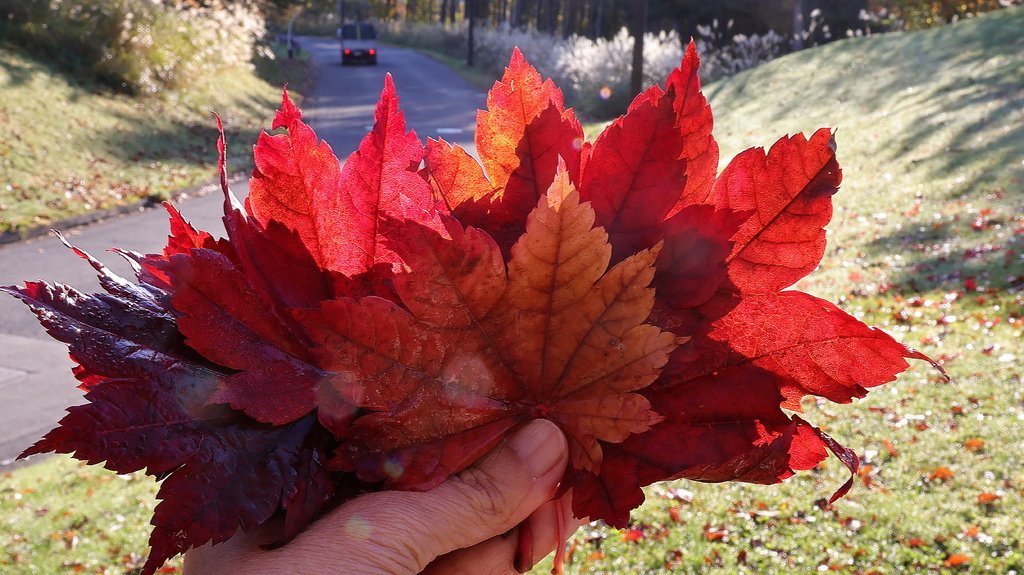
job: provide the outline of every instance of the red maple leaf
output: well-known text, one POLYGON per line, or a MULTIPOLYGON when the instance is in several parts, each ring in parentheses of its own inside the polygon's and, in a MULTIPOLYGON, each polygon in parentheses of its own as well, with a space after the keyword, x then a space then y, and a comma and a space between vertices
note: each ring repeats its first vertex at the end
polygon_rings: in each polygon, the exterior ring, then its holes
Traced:
POLYGON ((120 251, 135 266, 138 284, 116 276, 87 254, 106 293, 88 294, 44 282, 1 288, 28 303, 52 336, 67 343, 87 401, 23 455, 57 450, 123 473, 142 469, 162 480, 146 572, 151 575, 167 558, 208 541, 219 542, 284 512, 287 538, 334 505, 369 489, 428 489, 466 467, 531 418, 548 418, 568 436, 571 462, 562 486, 573 489, 573 512, 622 527, 643 497, 641 486, 672 478, 773 483, 818 464, 830 449, 855 473, 857 456, 799 417, 789 415, 807 394, 846 403, 906 370, 908 358, 928 359, 824 301, 788 288, 818 265, 840 173, 830 131, 783 138, 770 148, 744 151, 718 175, 711 114, 697 78, 698 57, 692 43, 680 67, 637 100, 591 144, 553 82, 543 80, 517 50, 478 118, 479 163, 459 147, 407 133, 391 77, 385 82, 373 129, 342 167, 286 96, 272 127, 284 131, 259 136, 250 194, 243 206, 226 187, 223 136, 219 141, 227 239, 194 229, 170 205, 171 235, 161 255, 120 251))

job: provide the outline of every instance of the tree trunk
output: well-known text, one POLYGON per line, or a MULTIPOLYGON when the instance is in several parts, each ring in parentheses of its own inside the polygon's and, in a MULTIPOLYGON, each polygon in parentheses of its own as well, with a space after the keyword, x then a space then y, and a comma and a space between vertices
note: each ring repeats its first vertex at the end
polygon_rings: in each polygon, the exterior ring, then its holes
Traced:
POLYGON ((446 23, 448 4, 449 0, 441 0, 439 15, 439 23, 443 25, 446 23))
POLYGON ((563 37, 568 37, 577 32, 580 21, 580 0, 565 0, 565 4, 563 12, 563 37))
POLYGON ((465 14, 468 21, 468 42, 467 61, 466 59, 467 66, 472 67, 474 64, 474 50, 475 4, 476 0, 465 0, 465 14))
POLYGON ((633 97, 639 95, 642 89, 643 71, 643 59, 644 37, 646 30, 647 10, 648 4, 648 0, 637 0, 635 10, 631 33, 634 39, 631 78, 631 90, 633 97))
POLYGON ((803 36, 802 35, 804 31, 803 14, 803 0, 794 0, 793 5, 793 12, 792 16, 793 20, 793 50, 801 50, 804 46, 803 36))

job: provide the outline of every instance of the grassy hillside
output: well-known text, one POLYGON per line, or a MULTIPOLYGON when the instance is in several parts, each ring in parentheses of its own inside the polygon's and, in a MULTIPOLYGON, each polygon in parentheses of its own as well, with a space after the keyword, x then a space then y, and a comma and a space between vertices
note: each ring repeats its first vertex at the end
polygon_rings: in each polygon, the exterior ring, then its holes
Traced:
MULTIPOLYGON (((706 88, 716 116, 716 134, 725 159, 750 146, 769 146, 776 136, 826 126, 837 129, 838 156, 844 172, 843 188, 836 198, 837 212, 829 231, 833 250, 832 267, 868 269, 870 283, 903 283, 914 277, 920 287, 930 288, 959 276, 976 275, 979 284, 1004 287, 1007 283, 998 261, 1004 258, 1000 250, 985 250, 965 264, 962 256, 983 246, 1010 242, 1024 197, 1024 8, 1014 8, 930 31, 848 40, 792 55, 706 88), (969 226, 979 217, 990 222, 977 230, 969 226), (940 282, 920 277, 938 275, 940 282)), ((818 282, 835 281, 830 295, 839 296, 845 277, 827 265, 818 282)))
MULTIPOLYGON (((256 131, 267 125, 280 97, 280 87, 290 79, 295 87, 301 85, 301 66, 281 71, 274 61, 263 61, 256 71, 229 70, 214 78, 197 78, 185 89, 147 97, 120 96, 92 83, 68 78, 44 61, 38 60, 11 46, 0 44, 0 123, 5 129, 5 137, 0 140, 0 233, 49 223, 55 219, 127 203, 146 197, 165 197, 170 193, 216 177, 215 123, 210 112, 216 111, 222 115, 231 138, 238 142, 252 142, 256 131)), ((234 167, 240 170, 248 161, 246 148, 236 146, 234 167)))
POLYGON ((783 134, 834 127, 844 179, 829 232, 829 248, 820 269, 796 287, 830 299, 944 363, 953 381, 945 383, 920 363, 896 382, 849 406, 805 401, 806 417, 855 449, 865 462, 852 493, 827 511, 814 504, 844 481, 844 472, 834 459, 777 487, 704 485, 684 482, 651 487, 647 504, 634 515, 636 531, 623 533, 597 528, 577 536, 570 573, 816 573, 887 574, 1024 572, 1020 517, 1024 516, 1024 471, 1019 453, 1024 442, 1024 258, 1024 8, 1014 8, 929 31, 842 41, 791 55, 705 88, 716 116, 715 134, 722 148, 723 163, 745 148, 770 145, 783 134))
MULTIPOLYGON (((1024 440, 1024 283, 1024 43, 1024 9, 1008 9, 946 28, 841 42, 793 55, 706 88, 716 112, 716 130, 725 158, 750 145, 768 145, 785 133, 835 126, 844 178, 823 267, 799 287, 831 299, 943 362, 954 380, 945 384, 926 366, 918 365, 896 382, 849 406, 805 402, 806 417, 858 451, 865 462, 852 493, 829 510, 817 504, 846 479, 843 467, 833 459, 778 486, 671 484, 653 486, 630 531, 619 532, 598 526, 583 528, 571 544, 569 574, 697 573, 812 574, 1024 573, 1021 519, 1024 515, 1024 467, 1019 456, 1024 440)), ((152 506, 153 483, 81 466, 61 456, 0 478, 0 573, 129 572, 137 568, 152 506)))

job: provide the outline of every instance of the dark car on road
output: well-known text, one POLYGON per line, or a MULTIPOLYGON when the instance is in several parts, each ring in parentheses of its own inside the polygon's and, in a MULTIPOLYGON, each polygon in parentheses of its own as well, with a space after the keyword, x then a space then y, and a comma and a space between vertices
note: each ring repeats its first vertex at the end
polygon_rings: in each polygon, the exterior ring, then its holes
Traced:
POLYGON ((377 64, 377 51, 376 44, 377 32, 372 23, 351 23, 340 26, 337 32, 340 44, 342 66, 357 62, 363 62, 373 65, 377 64))

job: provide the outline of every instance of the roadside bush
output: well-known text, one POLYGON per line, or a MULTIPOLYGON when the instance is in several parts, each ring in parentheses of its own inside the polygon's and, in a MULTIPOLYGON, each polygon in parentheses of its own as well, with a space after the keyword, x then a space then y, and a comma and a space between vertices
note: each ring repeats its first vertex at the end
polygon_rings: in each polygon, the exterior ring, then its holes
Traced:
POLYGON ((261 43, 266 33, 266 22, 261 10, 259 0, 163 0, 165 6, 169 7, 180 20, 182 25, 192 29, 196 34, 195 39, 200 47, 199 60, 209 66, 250 66, 255 52, 261 48, 261 43))
POLYGON ((400 21, 385 21, 378 24, 378 33, 381 40, 386 42, 420 48, 433 51, 457 58, 465 56, 467 47, 467 28, 465 24, 453 25, 444 25, 436 23, 423 24, 400 21))
POLYGON ((868 24, 867 31, 883 31, 887 28, 892 29, 912 30, 929 28, 943 25, 965 18, 970 18, 986 12, 1024 3, 1024 0, 872 0, 869 4, 871 9, 863 13, 861 19, 868 24))
POLYGON ((116 90, 136 94, 149 94, 182 87, 187 83, 211 77, 221 66, 245 64, 251 61, 255 43, 263 35, 264 22, 254 6, 243 3, 223 4, 218 0, 200 3, 142 0, 0 0, 0 31, 3 37, 33 53, 50 59, 59 67, 70 72, 94 78, 116 90))
MULTIPOLYGON (((338 15, 334 9, 326 10, 309 9, 302 11, 293 22, 293 35, 324 36, 334 37, 337 33, 338 23, 338 15)), ((274 24, 282 33, 286 31, 289 17, 285 17, 277 20, 274 24)))

